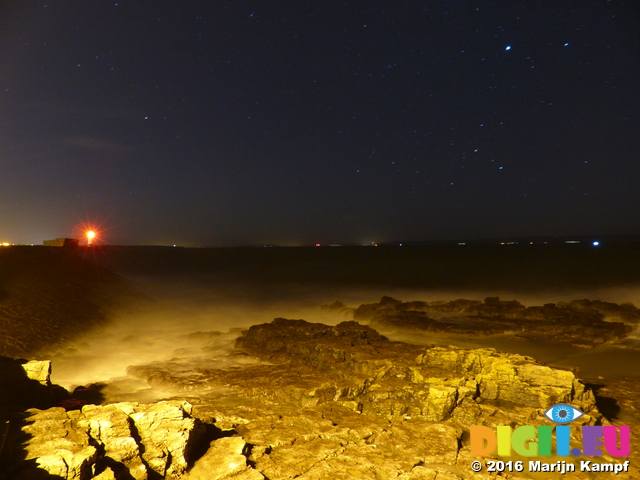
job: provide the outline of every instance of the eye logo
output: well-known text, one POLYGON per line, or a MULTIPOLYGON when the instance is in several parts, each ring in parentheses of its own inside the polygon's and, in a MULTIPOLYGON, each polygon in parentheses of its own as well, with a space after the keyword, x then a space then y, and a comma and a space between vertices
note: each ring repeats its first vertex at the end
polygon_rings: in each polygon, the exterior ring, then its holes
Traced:
POLYGON ((585 413, 578 409, 566 404, 557 404, 552 406, 544 412, 544 415, 550 420, 556 423, 563 424, 569 423, 579 418, 585 413))

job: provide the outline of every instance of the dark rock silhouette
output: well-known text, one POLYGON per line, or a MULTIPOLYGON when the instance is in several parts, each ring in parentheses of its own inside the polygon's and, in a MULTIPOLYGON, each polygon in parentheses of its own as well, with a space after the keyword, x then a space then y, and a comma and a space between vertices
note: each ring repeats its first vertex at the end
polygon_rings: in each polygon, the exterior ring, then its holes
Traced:
POLYGON ((562 341, 569 342, 582 346, 594 346, 605 342, 623 339, 633 330, 633 325, 640 316, 640 311, 631 304, 618 305, 613 303, 582 301, 551 303, 540 306, 526 307, 516 300, 502 301, 497 297, 488 297, 482 302, 462 299, 449 302, 426 302, 422 301, 404 302, 388 297, 383 297, 379 303, 361 305, 354 312, 354 319, 368 322, 372 327, 383 330, 395 330, 443 332, 462 335, 477 334, 498 334, 516 330, 520 336, 533 335, 542 336, 550 341, 562 341), (458 314, 454 317, 441 317, 436 320, 427 315, 430 314, 458 314), (606 321, 615 319, 623 321, 606 321))

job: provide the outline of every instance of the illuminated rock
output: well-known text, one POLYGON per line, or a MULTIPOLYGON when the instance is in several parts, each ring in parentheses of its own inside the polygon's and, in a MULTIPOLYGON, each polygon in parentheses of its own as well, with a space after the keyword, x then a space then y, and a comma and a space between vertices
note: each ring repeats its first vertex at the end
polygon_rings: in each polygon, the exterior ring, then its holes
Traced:
POLYGON ((148 472, 142 461, 139 444, 135 441, 130 417, 119 408, 117 404, 104 406, 90 405, 83 406, 82 411, 74 411, 68 412, 69 416, 78 415, 78 425, 88 432, 90 437, 96 441, 104 450, 105 455, 111 461, 124 466, 135 480, 146 480, 148 472))
POLYGON ((499 353, 491 349, 470 350, 451 347, 426 347, 388 340, 370 327, 347 321, 333 326, 297 320, 276 319, 272 323, 252 326, 236 341, 237 355, 248 355, 268 363, 221 369, 200 369, 192 375, 172 368, 172 362, 161 362, 133 367, 129 371, 163 388, 199 396, 193 415, 236 437, 212 441, 209 451, 191 472, 196 479, 209 478, 203 472, 215 469, 215 478, 256 477, 309 480, 366 478, 377 479, 433 479, 486 478, 481 476, 468 476, 469 460, 458 455, 469 425, 519 425, 546 422, 542 414, 547 407, 560 401, 572 404, 587 413, 580 421, 590 424, 603 420, 596 408, 593 395, 577 380, 572 372, 550 368, 527 357, 499 353))
POLYGON ((92 478, 92 480, 117 480, 116 476, 111 468, 107 467, 104 471, 97 475, 92 478))
POLYGON ((82 480, 93 477, 93 469, 97 456, 97 449, 89 444, 89 436, 67 413, 62 407, 56 407, 44 411, 32 409, 27 412, 31 414, 27 419, 27 423, 22 430, 29 438, 25 446, 26 454, 25 461, 34 460, 33 467, 22 471, 15 477, 19 480, 37 478, 38 470, 42 470, 67 480, 82 480))
POLYGON ((30 437, 25 444, 26 460, 35 460, 15 466, 15 479, 26 480, 36 478, 42 470, 67 480, 83 480, 93 478, 94 471, 100 471, 106 480, 111 474, 101 471, 108 467, 118 477, 146 480, 150 478, 182 478, 186 473, 188 444, 196 434, 195 421, 190 415, 191 405, 186 402, 172 401, 146 405, 134 403, 121 403, 102 406, 86 405, 82 409, 67 412, 59 407, 43 410, 32 409, 22 431, 30 437))
POLYGON ((248 447, 245 441, 240 437, 230 437, 218 439, 212 442, 209 449, 203 457, 198 460, 193 468, 189 473, 188 480, 221 480, 225 479, 244 480, 264 480, 264 476, 247 465, 247 457, 243 455, 243 451, 248 447))
MULTIPOLYGON (((528 415, 536 415, 538 411, 556 403, 574 403, 587 413, 595 410, 594 398, 570 371, 554 369, 538 363, 531 358, 513 354, 499 353, 492 349, 470 350, 452 347, 424 347, 389 341, 370 328, 353 322, 344 322, 334 327, 297 320, 277 319, 270 324, 253 326, 238 339, 236 346, 262 359, 289 365, 285 373, 276 366, 262 367, 270 372, 272 382, 279 382, 279 391, 289 390, 293 397, 298 392, 299 401, 305 400, 296 387, 305 386, 310 378, 318 382, 316 389, 306 389, 308 404, 334 400, 362 413, 371 413, 387 417, 400 416, 417 416, 433 421, 441 421, 452 417, 466 400, 480 403, 529 409, 528 415), (299 382, 294 374, 299 371, 299 382)), ((230 377, 223 375, 228 384, 230 377)))
POLYGON ((50 386, 51 384, 50 378, 51 372, 51 361, 48 360, 44 361, 40 361, 32 360, 22 365, 22 367, 25 371, 29 379, 38 381, 41 384, 45 386, 50 386))
POLYGON ((238 427, 238 431, 248 443, 252 445, 250 459, 267 478, 301 478, 306 479, 347 478, 396 478, 399 474, 411 472, 416 465, 424 463, 446 465, 453 469, 457 458, 458 442, 463 429, 450 424, 435 424, 424 420, 410 419, 387 420, 374 415, 363 415, 331 402, 317 407, 287 414, 270 414, 238 427))
POLYGON ((190 417, 191 406, 188 402, 172 401, 147 405, 131 403, 125 403, 113 404, 132 419, 144 449, 142 457, 148 467, 163 476, 176 477, 178 478, 186 472, 187 462, 185 455, 188 442, 195 426, 195 420, 190 417))

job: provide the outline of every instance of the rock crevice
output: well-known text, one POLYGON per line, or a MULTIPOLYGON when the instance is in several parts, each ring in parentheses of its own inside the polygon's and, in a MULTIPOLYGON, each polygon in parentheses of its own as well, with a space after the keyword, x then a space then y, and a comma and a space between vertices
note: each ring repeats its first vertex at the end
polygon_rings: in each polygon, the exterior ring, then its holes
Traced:
POLYGON ((199 432, 197 422, 191 415, 192 406, 188 402, 169 401, 148 405, 127 402, 107 405, 86 405, 80 410, 65 411, 61 406, 46 410, 28 409, 27 425, 22 428, 25 438, 26 462, 16 466, 12 474, 16 480, 30 480, 41 470, 68 480, 86 480, 110 470, 118 478, 132 478, 136 480, 149 480, 155 478, 181 478, 186 474, 189 442, 199 432))
POLYGON ((28 455, 48 471, 67 479, 120 479, 151 480, 162 478, 201 480, 327 479, 484 479, 470 470, 468 426, 548 424, 543 412, 554 403, 569 403, 586 413, 575 423, 591 425, 605 421, 596 408, 593 394, 569 371, 554 369, 521 355, 500 353, 492 349, 465 349, 454 347, 427 347, 390 341, 371 328, 351 321, 332 326, 278 318, 271 323, 252 326, 236 340, 236 353, 249 355, 265 363, 222 369, 200 369, 193 377, 172 373, 169 362, 135 366, 129 371, 183 397, 187 391, 191 402, 171 401, 148 405, 121 403, 101 406, 87 405, 79 411, 66 412, 60 408, 32 412, 25 430, 38 440, 27 447, 28 455), (206 438, 209 445, 201 445, 197 461, 188 447, 199 438, 206 438), (216 432, 215 438, 199 431, 200 422, 216 432), (57 429, 54 437, 47 429, 52 421, 57 429))

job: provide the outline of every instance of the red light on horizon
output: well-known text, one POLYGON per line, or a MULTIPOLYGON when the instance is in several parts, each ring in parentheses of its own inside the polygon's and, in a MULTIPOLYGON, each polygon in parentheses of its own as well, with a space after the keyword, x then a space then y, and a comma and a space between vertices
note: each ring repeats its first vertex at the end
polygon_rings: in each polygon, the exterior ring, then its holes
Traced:
POLYGON ((86 234, 88 246, 92 246, 93 242, 93 241, 96 237, 96 233, 94 230, 90 230, 86 232, 86 234))
POLYGON ((89 246, 93 246, 97 244, 102 244, 104 241, 105 229, 103 223, 94 221, 88 222, 80 222, 75 225, 73 229, 73 234, 74 238, 79 239, 80 243, 89 246))

